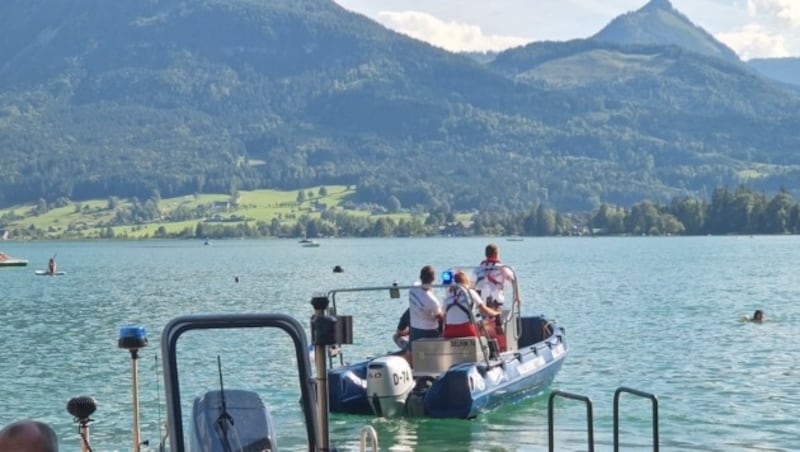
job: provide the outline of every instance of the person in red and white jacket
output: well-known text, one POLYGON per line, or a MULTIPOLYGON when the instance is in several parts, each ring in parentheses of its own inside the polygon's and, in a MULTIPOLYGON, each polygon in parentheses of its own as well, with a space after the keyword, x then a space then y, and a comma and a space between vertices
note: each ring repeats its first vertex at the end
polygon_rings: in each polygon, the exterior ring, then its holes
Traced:
POLYGON ((499 259, 499 249, 496 244, 492 243, 485 247, 485 258, 474 272, 475 285, 475 289, 486 303, 490 307, 495 308, 503 304, 504 300, 504 291, 505 283, 513 281, 514 277, 513 272, 502 264, 499 259))

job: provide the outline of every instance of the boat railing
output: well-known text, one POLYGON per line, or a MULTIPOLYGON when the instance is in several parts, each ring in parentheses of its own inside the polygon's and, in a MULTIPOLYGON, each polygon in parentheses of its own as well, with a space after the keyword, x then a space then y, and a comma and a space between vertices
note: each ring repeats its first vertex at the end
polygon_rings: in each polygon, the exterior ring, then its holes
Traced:
MULTIPOLYGON (((504 271, 508 271, 512 277, 509 283, 511 301, 507 317, 501 315, 500 320, 503 331, 514 331, 513 338, 513 343, 518 343, 522 332, 521 297, 518 274, 513 267, 503 264, 498 264, 495 268, 504 271), (509 322, 515 322, 515 328, 509 328, 509 322)), ((398 285, 395 281, 392 285, 380 286, 343 288, 335 289, 328 292, 330 303, 328 314, 338 316, 337 296, 349 293, 389 291, 390 298, 400 298, 400 290, 409 290, 419 287, 419 284, 409 285, 398 285)), ((495 353, 490 347, 493 341, 486 329, 474 316, 474 303, 476 302, 467 288, 459 286, 459 290, 465 293, 470 301, 470 320, 477 328, 480 336, 484 337, 487 341, 479 341, 484 360, 489 365, 495 353)), ((457 271, 462 271, 470 275, 474 275, 480 267, 473 265, 452 266, 443 273, 448 273, 451 277, 457 271)), ((329 365, 333 365, 334 358, 338 356, 340 365, 344 365, 344 355, 338 343, 335 353, 328 353, 329 365)), ((435 289, 450 289, 459 285, 452 283, 452 279, 446 283, 425 285, 435 289)))
MULTIPOLYGON (((475 318, 474 314, 476 301, 467 287, 458 284, 452 283, 450 284, 431 284, 425 286, 436 289, 444 289, 449 290, 456 289, 466 296, 469 301, 470 306, 469 313, 470 322, 475 325, 480 333, 486 340, 478 342, 484 361, 489 365, 493 354, 489 345, 492 340, 482 323, 475 318)), ((422 287, 419 285, 411 285, 401 286, 396 283, 388 286, 381 286, 335 289, 328 292, 328 298, 330 301, 329 315, 338 316, 337 295, 349 293, 384 291, 389 291, 391 298, 400 298, 400 291, 422 287)), ((339 356, 339 364, 344 366, 344 355, 339 344, 337 344, 338 349, 336 353, 328 353, 329 365, 333 366, 333 360, 335 356, 339 356)), ((446 314, 443 321, 443 326, 446 326, 446 314)))
MULTIPOLYGON (((653 452, 659 452, 658 405, 658 399, 654 394, 627 387, 619 387, 615 392, 614 396, 613 417, 613 451, 618 452, 620 448, 619 433, 619 401, 622 393, 628 393, 633 395, 651 400, 652 404, 651 420, 652 426, 653 452)), ((593 411, 593 406, 592 401, 588 396, 557 390, 553 390, 550 395, 548 401, 548 436, 549 452, 555 451, 554 430, 554 399, 560 397, 580 401, 585 404, 587 413, 587 423, 588 445, 587 451, 594 452, 593 411)))

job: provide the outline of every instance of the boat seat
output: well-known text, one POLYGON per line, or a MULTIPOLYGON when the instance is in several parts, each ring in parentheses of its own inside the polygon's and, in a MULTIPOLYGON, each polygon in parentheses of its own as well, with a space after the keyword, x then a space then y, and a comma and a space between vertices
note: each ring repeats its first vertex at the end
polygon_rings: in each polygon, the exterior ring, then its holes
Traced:
POLYGON ((481 362, 486 361, 481 347, 486 347, 486 339, 474 337, 460 337, 458 338, 426 338, 415 340, 412 347, 413 372, 415 377, 425 376, 430 377, 437 377, 454 365, 469 362, 481 362))

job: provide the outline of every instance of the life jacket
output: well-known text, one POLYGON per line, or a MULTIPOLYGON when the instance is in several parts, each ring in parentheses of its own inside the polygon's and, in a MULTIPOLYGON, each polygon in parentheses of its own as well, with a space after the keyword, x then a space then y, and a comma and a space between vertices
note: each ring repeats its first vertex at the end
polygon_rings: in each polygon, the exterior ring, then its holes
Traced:
MULTIPOLYGON (((480 287, 483 286, 489 285, 493 292, 502 291, 505 278, 500 273, 503 269, 498 265, 502 265, 498 259, 494 258, 488 258, 481 262, 476 272, 475 288, 480 292, 480 287)), ((481 296, 485 296, 482 292, 481 296)))
POLYGON ((470 313, 468 305, 469 302, 467 292, 458 289, 450 288, 449 292, 452 297, 452 303, 449 303, 445 310, 446 314, 452 307, 457 307, 468 316, 466 317, 470 319, 470 313), (467 306, 463 303, 459 302, 463 299, 467 306))

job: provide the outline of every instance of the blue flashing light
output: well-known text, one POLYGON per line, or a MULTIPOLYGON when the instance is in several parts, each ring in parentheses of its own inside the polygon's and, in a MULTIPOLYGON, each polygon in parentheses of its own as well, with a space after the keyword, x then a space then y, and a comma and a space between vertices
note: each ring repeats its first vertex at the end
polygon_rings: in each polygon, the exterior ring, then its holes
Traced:
POLYGON ((125 326, 120 328, 119 337, 121 339, 127 338, 128 339, 137 339, 146 337, 146 328, 139 326, 125 326))
POLYGON ((441 273, 442 280, 442 284, 447 285, 452 284, 453 282, 453 272, 448 270, 441 273))
POLYGON ((144 327, 131 325, 120 328, 118 340, 118 344, 119 348, 131 350, 137 350, 148 345, 148 340, 146 336, 146 331, 144 327))

